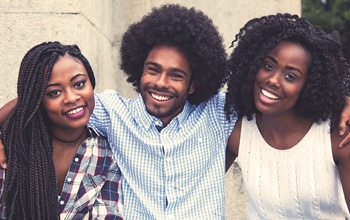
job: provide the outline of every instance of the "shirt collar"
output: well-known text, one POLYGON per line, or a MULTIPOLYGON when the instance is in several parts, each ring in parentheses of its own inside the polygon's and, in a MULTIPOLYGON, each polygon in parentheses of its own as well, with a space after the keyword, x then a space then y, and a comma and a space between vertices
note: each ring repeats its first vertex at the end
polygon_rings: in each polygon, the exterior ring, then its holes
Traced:
POLYGON ((100 136, 96 130, 92 127, 88 125, 87 126, 88 130, 89 134, 88 132, 89 137, 94 137, 92 138, 100 136))
MULTIPOLYGON (((138 124, 142 126, 146 129, 148 130, 149 129, 156 124, 161 124, 160 119, 150 115, 147 111, 141 95, 142 94, 138 94, 138 96, 135 100, 134 106, 132 106, 131 110, 134 118, 138 124)), ((176 117, 172 119, 169 125, 173 123, 177 123, 179 130, 181 127, 185 122, 189 115, 191 111, 192 106, 190 105, 188 101, 186 101, 186 102, 183 109, 176 117)))

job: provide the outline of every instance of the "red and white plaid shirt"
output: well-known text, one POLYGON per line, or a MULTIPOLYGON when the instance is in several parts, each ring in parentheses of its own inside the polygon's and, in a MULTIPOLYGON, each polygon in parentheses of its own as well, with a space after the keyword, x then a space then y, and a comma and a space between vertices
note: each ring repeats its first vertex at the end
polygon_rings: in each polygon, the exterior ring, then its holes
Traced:
MULTIPOLYGON (((82 219, 87 213, 90 219, 123 219, 123 205, 120 181, 121 173, 106 138, 98 135, 93 129, 89 127, 90 135, 80 146, 69 167, 61 194, 58 201, 59 207, 60 219, 82 219)), ((0 168, 0 195, 3 191, 3 184, 5 176, 4 170, 0 168)))

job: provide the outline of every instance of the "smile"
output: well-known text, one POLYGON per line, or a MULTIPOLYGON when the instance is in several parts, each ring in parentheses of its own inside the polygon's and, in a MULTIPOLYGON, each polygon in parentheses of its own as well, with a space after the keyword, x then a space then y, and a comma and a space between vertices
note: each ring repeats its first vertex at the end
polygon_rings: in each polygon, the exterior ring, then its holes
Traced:
POLYGON ((69 115, 75 114, 83 110, 83 107, 80 107, 78 108, 68 112, 66 113, 69 115))
POLYGON ((170 99, 170 97, 166 96, 162 96, 154 94, 155 93, 150 93, 153 98, 159 101, 166 101, 170 99))
POLYGON ((275 100, 281 99, 279 97, 263 89, 261 89, 261 92, 265 97, 275 100))

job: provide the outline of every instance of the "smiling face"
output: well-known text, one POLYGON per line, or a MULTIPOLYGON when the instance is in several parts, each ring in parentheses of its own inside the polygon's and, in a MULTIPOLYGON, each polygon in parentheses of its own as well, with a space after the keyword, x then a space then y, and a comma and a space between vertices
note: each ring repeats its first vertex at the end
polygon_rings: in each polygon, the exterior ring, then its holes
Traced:
POLYGON ((296 43, 284 41, 278 44, 265 58, 263 64, 259 69, 255 77, 254 90, 254 101, 257 109, 264 114, 270 115, 274 115, 292 111, 294 113, 294 107, 305 84, 307 79, 308 64, 310 60, 310 57, 307 51, 300 45, 296 43))
POLYGON ((144 67, 140 82, 140 91, 148 113, 158 118, 162 121, 164 126, 165 126, 177 115, 181 112, 189 94, 192 94, 194 90, 191 81, 191 73, 188 61, 183 52, 176 47, 166 45, 162 45, 154 48, 150 51, 144 63, 144 67))
POLYGON ((67 131, 71 130, 74 131, 85 127, 94 108, 94 95, 92 86, 86 70, 82 62, 77 59, 67 55, 65 55, 57 60, 53 67, 51 75, 45 93, 43 104, 47 114, 52 123, 52 130, 63 129, 67 131))

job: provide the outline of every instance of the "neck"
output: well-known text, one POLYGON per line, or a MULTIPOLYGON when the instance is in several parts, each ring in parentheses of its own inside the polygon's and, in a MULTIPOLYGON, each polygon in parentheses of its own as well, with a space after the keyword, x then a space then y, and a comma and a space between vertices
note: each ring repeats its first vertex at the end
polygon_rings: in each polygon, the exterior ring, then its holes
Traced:
POLYGON ((288 117, 282 116, 269 116, 260 114, 256 114, 256 123, 261 135, 268 144, 273 148, 283 150, 288 149, 293 147, 302 140, 302 139, 307 133, 313 123, 313 120, 297 116, 296 118, 291 115, 287 116, 288 117))
POLYGON ((84 128, 81 134, 80 134, 75 138, 69 140, 61 138, 60 138, 56 136, 52 133, 53 138, 58 141, 64 143, 74 143, 78 141, 84 134, 85 132, 85 128, 84 128))
POLYGON ((258 126, 262 126, 266 125, 265 129, 279 131, 277 132, 281 132, 285 131, 288 132, 292 130, 298 130, 302 128, 303 127, 308 127, 312 125, 313 124, 313 120, 311 119, 302 117, 297 115, 293 112, 288 114, 283 114, 275 116, 266 115, 259 113, 256 114, 256 118, 257 124, 258 126))

